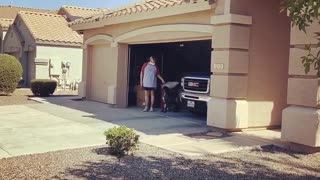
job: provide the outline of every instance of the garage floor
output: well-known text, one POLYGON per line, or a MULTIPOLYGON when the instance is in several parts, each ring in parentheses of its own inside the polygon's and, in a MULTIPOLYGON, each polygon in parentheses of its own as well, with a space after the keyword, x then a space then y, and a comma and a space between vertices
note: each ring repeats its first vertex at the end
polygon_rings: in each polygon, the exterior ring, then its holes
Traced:
POLYGON ((253 134, 246 137, 241 135, 223 134, 216 132, 207 133, 213 129, 206 127, 202 119, 193 118, 185 113, 177 114, 173 113, 163 114, 159 112, 151 113, 143 113, 140 109, 134 108, 124 109, 114 108, 109 105, 88 101, 74 101, 72 97, 52 97, 54 98, 38 99, 44 103, 24 105, 4 106, 0 106, 0 158, 68 149, 78 148, 105 144, 105 139, 103 132, 107 129, 119 125, 125 125, 136 130, 141 136, 141 142, 152 145, 183 154, 190 155, 199 155, 229 151, 244 147, 269 144, 273 142, 264 140, 252 138, 253 134))

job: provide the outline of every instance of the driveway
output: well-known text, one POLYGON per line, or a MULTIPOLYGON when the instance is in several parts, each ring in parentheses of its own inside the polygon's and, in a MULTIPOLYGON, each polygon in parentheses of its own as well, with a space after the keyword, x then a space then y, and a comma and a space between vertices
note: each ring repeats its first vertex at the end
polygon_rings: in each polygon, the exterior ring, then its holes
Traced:
POLYGON ((44 103, 23 105, 11 106, 0 106, 0 157, 6 157, 45 152, 66 149, 78 148, 105 144, 105 139, 103 132, 107 129, 119 125, 124 125, 136 129, 141 136, 141 140, 160 135, 187 134, 208 131, 208 128, 204 125, 204 121, 187 118, 184 119, 182 115, 172 115, 172 117, 165 116, 160 113, 144 113, 137 109, 125 109, 113 108, 109 105, 88 101, 75 101, 70 99, 70 97, 47 98, 50 103, 44 103))
POLYGON ((120 125, 126 125, 127 127, 134 128, 141 137, 141 142, 186 155, 204 155, 232 151, 248 147, 272 144, 280 142, 280 131, 263 131, 261 137, 261 132, 255 133, 223 133, 218 130, 208 128, 205 124, 205 118, 194 116, 188 113, 169 113, 165 114, 160 112, 146 113, 137 108, 126 108, 128 109, 115 108, 109 105, 90 101, 83 101, 75 100, 74 97, 52 97, 54 98, 39 99, 42 103, 24 105, 4 106, 0 106, 0 158, 68 149, 87 147, 105 144, 105 139, 103 132, 107 129, 120 125))

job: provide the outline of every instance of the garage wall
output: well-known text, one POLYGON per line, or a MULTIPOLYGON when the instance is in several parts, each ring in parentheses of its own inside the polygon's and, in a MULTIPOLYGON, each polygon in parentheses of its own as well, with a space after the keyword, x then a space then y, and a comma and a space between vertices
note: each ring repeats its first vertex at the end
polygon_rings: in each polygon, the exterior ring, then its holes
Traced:
MULTIPOLYGON (((82 77, 82 54, 83 50, 80 48, 57 47, 45 46, 37 46, 37 50, 36 57, 38 59, 50 59, 53 61, 60 61, 71 62, 71 66, 69 74, 69 80, 71 81, 75 80, 80 81, 82 77)), ((36 72, 36 78, 49 78, 49 67, 38 65, 37 69, 41 70, 36 72)))

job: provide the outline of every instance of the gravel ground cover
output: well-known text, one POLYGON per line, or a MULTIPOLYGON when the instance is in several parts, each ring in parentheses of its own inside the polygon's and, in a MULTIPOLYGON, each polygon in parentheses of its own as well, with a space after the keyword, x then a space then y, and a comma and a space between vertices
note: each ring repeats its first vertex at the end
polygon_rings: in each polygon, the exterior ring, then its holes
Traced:
POLYGON ((136 151, 134 156, 127 156, 119 163, 117 159, 108 154, 107 146, 93 147, 53 152, 42 154, 23 156, 0 160, 0 180, 27 179, 88 179, 92 180, 99 179, 135 179, 139 180, 148 179, 172 179, 176 180, 181 179, 185 180, 194 179, 294 179, 320 179, 320 153, 307 155, 297 154, 275 147, 268 147, 260 149, 248 150, 203 157, 186 157, 147 145, 141 144, 139 150, 136 151))
MULTIPOLYGON (((14 93, 12 95, 8 96, 0 95, 0 106, 11 105, 19 105, 28 104, 37 103, 37 102, 30 100, 28 100, 29 97, 33 95, 30 89, 26 88, 18 88, 20 89, 16 89, 14 93)), ((77 91, 73 91, 69 90, 58 89, 54 94, 54 96, 62 96, 77 95, 77 91)))

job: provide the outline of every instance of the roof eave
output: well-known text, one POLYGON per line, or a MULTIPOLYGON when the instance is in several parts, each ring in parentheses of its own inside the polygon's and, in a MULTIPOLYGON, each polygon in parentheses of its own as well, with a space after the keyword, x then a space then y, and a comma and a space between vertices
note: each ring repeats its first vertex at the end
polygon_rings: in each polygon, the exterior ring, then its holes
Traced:
POLYGON ((73 43, 61 42, 47 41, 37 40, 36 43, 37 46, 42 46, 40 45, 47 46, 55 46, 76 48, 82 48, 82 43, 73 43))
POLYGON ((212 9, 215 6, 206 1, 202 1, 192 4, 186 4, 175 6, 163 8, 155 11, 146 11, 139 13, 127 14, 129 15, 111 17, 96 21, 92 22, 86 22, 75 24, 71 23, 70 26, 73 30, 77 31, 82 30, 98 28, 103 27, 109 25, 119 24, 124 23, 138 21, 152 19, 164 17, 177 15, 190 13, 204 11, 212 9))

